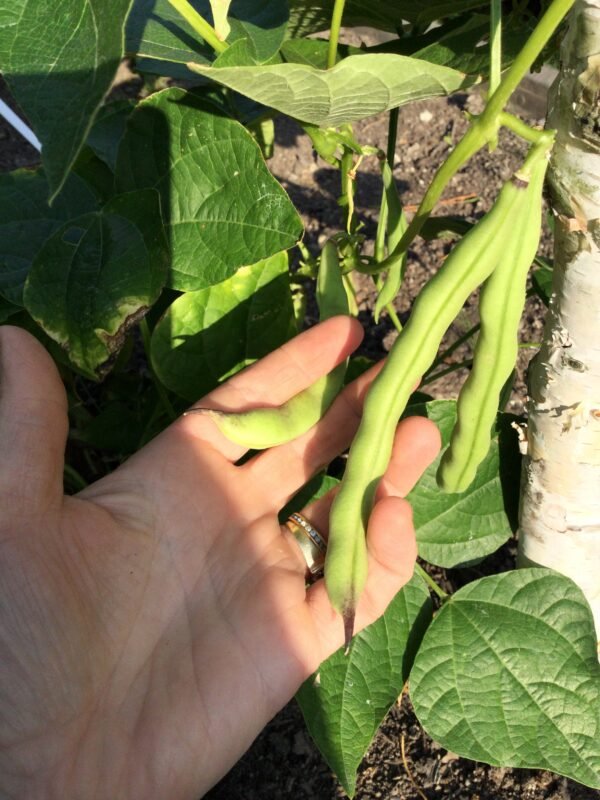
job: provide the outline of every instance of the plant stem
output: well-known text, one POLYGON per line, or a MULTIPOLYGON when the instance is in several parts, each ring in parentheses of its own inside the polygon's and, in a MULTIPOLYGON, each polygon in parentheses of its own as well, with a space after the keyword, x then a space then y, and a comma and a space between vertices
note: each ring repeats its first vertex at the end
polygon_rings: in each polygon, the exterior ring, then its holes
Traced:
POLYGON ((424 223, 429 216, 446 186, 459 169, 483 146, 489 138, 478 124, 482 117, 480 117, 468 130, 445 161, 436 172, 422 200, 416 213, 393 253, 388 256, 388 260, 402 256, 421 229, 424 223))
MULTIPOLYGON (((382 196, 380 206, 379 220, 376 234, 375 247, 374 253, 376 261, 383 261, 385 257, 385 241, 388 217, 387 194, 386 196, 385 186, 382 190, 382 196)), ((397 137, 399 113, 399 108, 395 108, 390 111, 388 121, 388 133, 386 153, 386 159, 392 171, 394 163, 397 137)))
POLYGON ((151 350, 150 343, 151 335, 147 321, 144 317, 139 323, 140 331, 142 335, 148 368, 161 403, 165 412, 172 422, 178 417, 162 384, 158 378, 152 366, 151 359, 151 350))
POLYGON ((387 312, 391 319, 394 326, 399 333, 403 332, 402 331, 403 327, 392 303, 390 303, 385 306, 387 312))
POLYGON ((537 130, 531 127, 517 117, 507 112, 501 112, 499 116, 500 125, 507 128, 524 140, 529 142, 535 145, 540 140, 540 136, 544 136, 545 130, 537 130))
POLYGON ((500 83, 501 77, 502 53, 502 4, 501 0, 491 0, 490 5, 490 68, 488 97, 491 97, 500 83))
POLYGON ((330 35, 327 60, 327 68, 330 69, 335 66, 337 59, 337 50, 340 30, 345 3, 346 0, 335 0, 330 29, 330 35))
POLYGON ((345 288, 348 300, 348 306, 349 314, 354 317, 357 317, 359 312, 356 296, 356 291, 350 272, 342 276, 343 283, 345 288))
POLYGON ((449 596, 429 575, 421 566, 418 562, 415 565, 415 570, 420 577, 425 581, 432 591, 436 594, 443 600, 447 600, 449 596))
MULTIPOLYGON (((484 112, 474 120, 471 126, 452 152, 436 173, 413 219, 393 252, 388 257, 387 261, 401 257, 418 234, 449 181, 464 164, 479 150, 486 144, 495 141, 500 124, 506 124, 501 115, 505 106, 522 79, 531 67, 563 18, 576 0, 554 0, 534 30, 494 93, 489 99, 484 112)), ((383 268, 388 269, 391 263, 386 263, 383 268)))
POLYGON ((554 0, 538 23, 534 30, 501 82, 498 88, 490 98, 487 106, 482 116, 487 116, 489 120, 496 117, 504 108, 513 93, 523 78, 531 68, 537 58, 564 17, 573 5, 576 0, 554 0))
POLYGON ((473 364, 473 359, 469 359, 465 361, 451 366, 435 374, 429 374, 425 377, 423 379, 420 384, 421 387, 427 384, 434 382, 440 378, 445 376, 461 368, 467 368, 473 364))
POLYGON ((354 181, 352 177, 352 170, 354 166, 354 153, 344 145, 343 154, 340 161, 341 171, 342 197, 345 197, 347 202, 346 223, 346 229, 348 234, 352 234, 354 226, 353 222, 354 210, 354 181))
POLYGON ((224 52, 228 47, 227 43, 223 42, 218 36, 215 30, 191 5, 187 0, 167 0, 211 48, 218 54, 224 52))
POLYGON ((444 351, 436 358, 427 372, 426 375, 428 375, 457 349, 461 345, 473 336, 480 329, 480 323, 479 322, 458 338, 444 351))

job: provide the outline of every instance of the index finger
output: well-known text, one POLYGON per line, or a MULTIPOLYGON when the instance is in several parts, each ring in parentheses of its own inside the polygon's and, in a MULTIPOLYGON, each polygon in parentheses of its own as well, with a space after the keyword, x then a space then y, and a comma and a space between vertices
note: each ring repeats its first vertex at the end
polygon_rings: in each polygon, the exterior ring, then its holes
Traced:
MULTIPOLYGON (((363 334, 361 325, 353 318, 340 316, 332 318, 300 334, 270 354, 238 374, 200 400, 194 406, 229 411, 241 411, 261 407, 278 407, 329 372, 351 354, 360 343, 363 334)), ((208 415, 191 414, 180 418, 160 436, 169 436, 169 431, 177 430, 179 438, 200 441, 211 446, 232 462, 238 460, 247 449, 230 441, 222 434, 208 415)))

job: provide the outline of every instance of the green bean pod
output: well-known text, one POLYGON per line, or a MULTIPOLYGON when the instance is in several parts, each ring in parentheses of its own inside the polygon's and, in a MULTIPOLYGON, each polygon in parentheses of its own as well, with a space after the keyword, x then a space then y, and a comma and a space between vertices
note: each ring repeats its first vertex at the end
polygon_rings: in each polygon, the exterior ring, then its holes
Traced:
POLYGON ((482 287, 479 304, 481 326, 474 352, 473 367, 460 392, 457 405, 457 419, 449 445, 442 458, 437 474, 438 485, 446 492, 464 492, 474 479, 477 469, 489 450, 492 430, 498 410, 499 395, 516 364, 518 349, 518 328, 525 300, 527 275, 538 248, 541 223, 543 185, 547 164, 546 153, 541 151, 536 163, 531 165, 531 175, 525 193, 527 200, 525 211, 515 224, 506 241, 501 261, 482 287))
POLYGON ((454 248, 440 269, 419 294, 408 322, 394 344, 384 366, 367 394, 361 423, 351 448, 342 484, 331 509, 329 538, 325 567, 325 581, 332 606, 343 616, 347 645, 352 637, 356 606, 367 577, 366 529, 378 484, 389 463, 397 423, 416 384, 435 358, 443 335, 469 296, 493 271, 500 259, 507 240, 515 223, 525 211, 526 196, 522 181, 514 176, 501 190, 492 209, 454 248))
MULTIPOLYGON (((387 240, 388 251, 393 251, 402 237, 408 225, 398 194, 394 181, 392 170, 388 162, 384 160, 381 167, 388 215, 387 224, 388 235, 387 240)), ((375 321, 378 322, 382 310, 395 299, 400 289, 406 265, 407 252, 404 252, 401 256, 392 261, 376 301, 374 312, 375 321)))
MULTIPOLYGON (((259 450, 280 445, 298 437, 313 427, 326 412, 343 386, 346 368, 346 361, 280 406, 269 408, 262 407, 241 412, 231 412, 199 407, 189 409, 186 413, 201 413, 210 417, 225 436, 240 446, 259 450)), ((348 303, 335 244, 329 240, 322 251, 317 281, 316 291, 321 321, 336 315, 348 315, 348 303)))

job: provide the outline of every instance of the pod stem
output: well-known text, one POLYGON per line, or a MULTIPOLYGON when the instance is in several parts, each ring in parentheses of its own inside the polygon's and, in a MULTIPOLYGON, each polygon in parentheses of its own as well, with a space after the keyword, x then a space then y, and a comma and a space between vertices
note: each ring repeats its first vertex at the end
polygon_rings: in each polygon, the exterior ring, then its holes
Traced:
MULTIPOLYGON (((503 117, 502 113, 511 96, 533 64, 566 14, 574 4, 575 0, 553 0, 515 60, 494 92, 489 98, 485 109, 481 115, 473 118, 471 126, 435 174, 413 219, 392 253, 388 257, 380 269, 389 269, 396 259, 402 256, 419 233, 448 183, 460 168, 477 152, 484 146, 496 140, 500 126, 508 123, 516 133, 523 136, 524 128, 516 125, 509 115, 503 117)), ((527 133, 526 137, 528 141, 532 141, 532 133, 527 133)))
POLYGON ((344 655, 348 656, 351 643, 354 634, 355 608, 350 608, 352 609, 345 610, 343 614, 344 634, 344 655))
POLYGON ((446 601, 450 597, 433 579, 418 562, 415 565, 415 571, 429 587, 442 601, 446 601))
POLYGON ((219 38, 215 30, 196 10, 187 0, 167 0, 206 43, 218 54, 222 53, 230 46, 219 38))

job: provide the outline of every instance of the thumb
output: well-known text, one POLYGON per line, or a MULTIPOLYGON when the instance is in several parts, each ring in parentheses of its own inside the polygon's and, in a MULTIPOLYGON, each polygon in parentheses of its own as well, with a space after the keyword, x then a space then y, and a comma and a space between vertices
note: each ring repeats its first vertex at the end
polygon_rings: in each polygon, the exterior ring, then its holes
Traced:
POLYGON ((50 356, 33 336, 18 327, 0 326, 0 507, 27 516, 56 508, 62 502, 64 453, 68 429, 67 402, 66 394, 57 370, 50 356))

